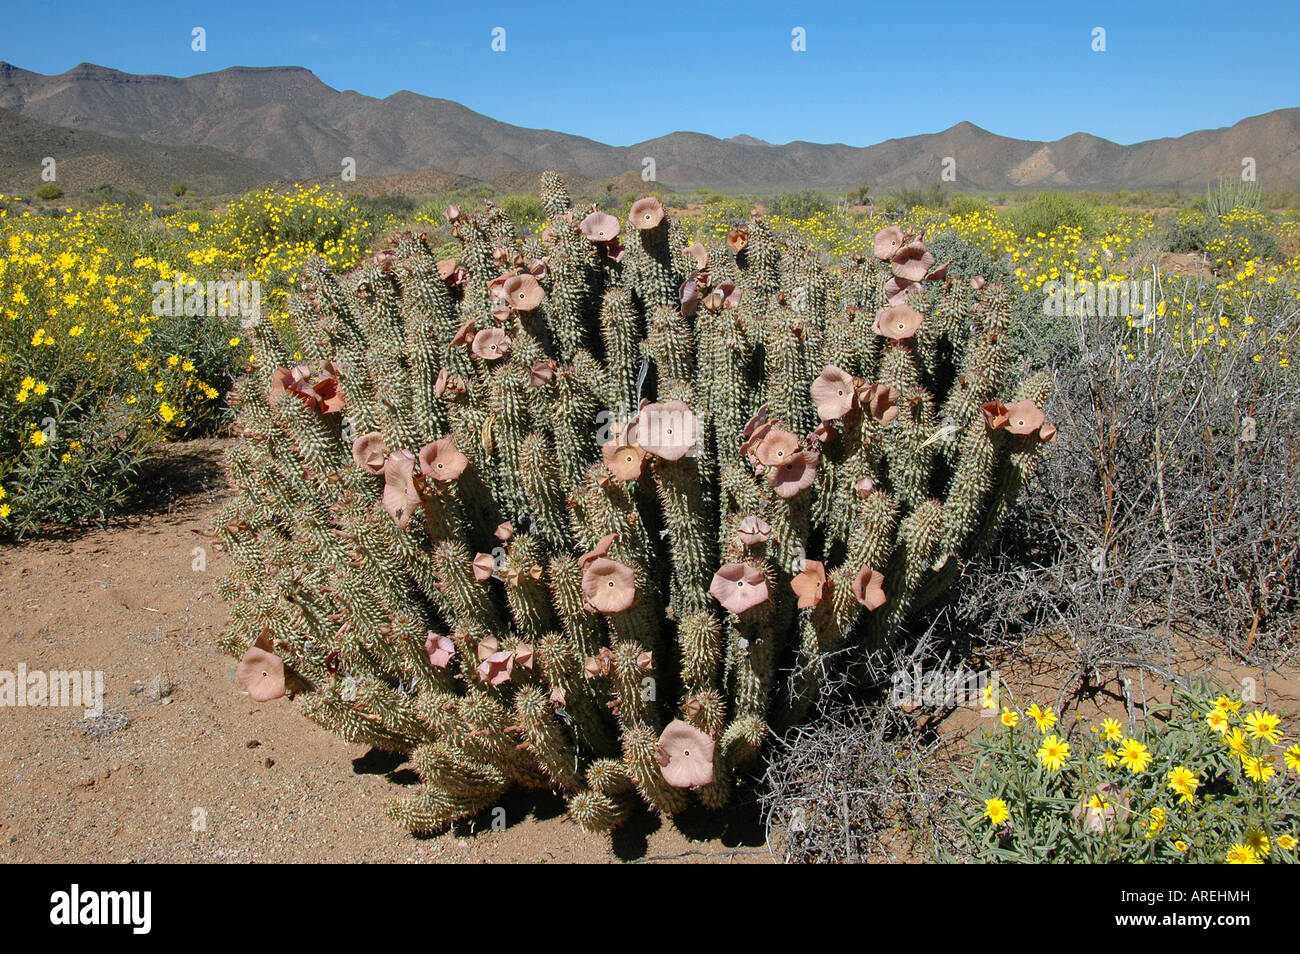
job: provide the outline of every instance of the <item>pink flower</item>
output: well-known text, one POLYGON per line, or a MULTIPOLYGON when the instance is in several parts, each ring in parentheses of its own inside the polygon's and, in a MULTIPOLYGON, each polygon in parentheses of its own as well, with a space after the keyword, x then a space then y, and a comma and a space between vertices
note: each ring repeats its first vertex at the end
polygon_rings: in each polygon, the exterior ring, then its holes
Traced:
POLYGON ((923 316, 906 304, 894 304, 881 309, 877 314, 874 326, 875 333, 895 341, 901 341, 913 338, 923 322, 923 316))
POLYGON ((813 381, 810 388, 811 396, 817 408, 819 416, 823 422, 843 417, 854 407, 856 395, 854 382, 851 376, 835 365, 827 365, 819 377, 813 381))
POLYGON ((584 671, 588 678, 593 678, 607 676, 611 673, 613 665, 613 656, 609 648, 602 648, 597 655, 587 658, 584 662, 584 671))
POLYGON ((919 282, 925 278, 929 270, 936 262, 935 256, 925 248, 923 242, 917 240, 909 242, 897 251, 892 259, 892 270, 894 275, 911 282, 919 282))
POLYGON ((453 437, 445 437, 425 445, 419 453, 419 461, 422 474, 442 482, 454 481, 462 474, 468 465, 468 458, 456 448, 453 437))
POLYGON ((480 663, 477 669, 477 676, 480 681, 495 687, 510 681, 514 664, 514 653, 509 651, 501 650, 490 655, 480 663))
POLYGON ((647 196, 636 201, 631 207, 629 217, 631 224, 635 227, 642 230, 655 228, 663 221, 665 213, 660 200, 652 196, 647 196))
POLYGON ((464 322, 458 329, 453 336, 450 343, 453 347, 460 346, 471 342, 475 338, 476 332, 475 321, 471 318, 464 322))
POLYGON ((496 568, 495 559, 491 554, 481 552, 476 554, 471 563, 471 567, 472 573, 475 579, 481 582, 490 579, 494 574, 496 568))
POLYGON ((374 431, 360 436, 355 439, 352 446, 352 455, 354 463, 360 468, 373 475, 383 474, 384 462, 388 451, 381 432, 374 431))
POLYGON ((890 260, 902 246, 904 237, 901 228, 891 225, 875 234, 873 243, 875 256, 880 260, 890 260))
POLYGON ((666 784, 676 788, 688 788, 712 784, 714 778, 715 741, 700 730, 681 720, 673 720, 664 730, 655 747, 655 756, 666 784))
POLYGON ((813 608, 822 602, 824 589, 827 584, 827 578, 823 562, 805 559, 802 571, 793 577, 790 584, 792 589, 798 597, 798 607, 802 609, 813 608))
POLYGON ((397 450, 390 453, 385 462, 383 471, 385 482, 382 494, 382 503, 399 528, 405 528, 420 501, 420 496, 414 484, 414 475, 415 457, 409 450, 397 450))
POLYGON ((236 678, 253 700, 260 702, 270 701, 285 695, 285 679, 283 662, 280 658, 261 646, 253 645, 244 655, 236 668, 236 678))
POLYGON ((791 432, 772 428, 764 432, 760 439, 757 430, 753 438, 759 438, 756 442, 751 438, 753 456, 759 464, 768 467, 779 467, 800 451, 803 445, 798 436, 791 432))
POLYGON ((530 368, 530 386, 535 387, 543 386, 554 378, 557 365, 553 359, 538 359, 530 368))
POLYGON ((602 459, 612 475, 620 480, 637 480, 641 475, 646 452, 635 444, 621 444, 616 441, 610 441, 602 446, 602 459))
POLYGON ((899 391, 894 387, 881 384, 873 384, 863 389, 860 395, 860 399, 874 419, 883 424, 887 424, 898 416, 899 410, 897 403, 901 395, 899 391))
POLYGON ((865 499, 875 492, 876 488, 873 480, 869 477, 863 477, 854 483, 854 491, 859 498, 865 499))
POLYGON ((669 401, 661 404, 647 404, 641 408, 635 424, 636 441, 646 451, 666 460, 674 461, 682 459, 696 444, 699 438, 699 423, 695 415, 685 403, 680 401, 669 401))
POLYGON ((708 252, 706 247, 698 243, 694 243, 686 248, 686 254, 694 260, 697 270, 703 271, 707 269, 709 258, 708 252))
POLYGON ((635 576, 632 569, 605 557, 598 557, 587 564, 583 571, 582 587, 585 603, 589 609, 608 615, 624 611, 632 606, 636 599, 635 576))
POLYGON ((716 313, 724 308, 733 309, 739 307, 742 292, 732 281, 723 281, 714 287, 702 300, 704 307, 710 311, 716 313))
POLYGON ((713 577, 709 592, 728 610, 738 615, 769 600, 769 592, 765 576, 760 570, 743 563, 733 563, 722 566, 713 577))
POLYGON ((1037 433, 1045 423, 1045 418, 1042 410, 1037 407, 1032 401, 1025 400, 1006 405, 1006 410, 1008 419, 1007 430, 1011 433, 1019 435, 1027 435, 1037 433))
POLYGON ((750 546, 765 543, 770 539, 772 528, 765 520, 755 515, 748 515, 741 520, 737 530, 737 536, 743 544, 750 546))
POLYGON ((510 351, 511 339, 503 330, 496 328, 479 331, 474 338, 470 349, 475 355, 486 360, 496 360, 505 356, 510 351))
POLYGON ((592 549, 578 558, 578 564, 580 568, 585 570, 588 565, 595 560, 601 558, 606 557, 610 549, 617 538, 617 534, 610 534, 601 538, 592 549))
POLYGON ((997 430, 1006 427, 1010 417, 1009 408, 999 400, 995 399, 982 405, 981 408, 988 427, 993 430, 997 430))
POLYGON ((424 647, 430 665, 439 668, 446 668, 455 652, 455 644, 448 636, 434 634, 431 630, 427 636, 424 647))
POLYGON ((584 218, 580 226, 581 233, 590 241, 596 243, 607 242, 617 238, 620 230, 620 224, 618 218, 607 213, 597 211, 590 214, 584 218))
POLYGON ((855 577, 852 584, 852 590, 857 600, 869 610, 873 611, 884 605, 887 598, 883 589, 884 575, 876 570, 863 566, 855 577))
POLYGON ((538 280, 532 274, 523 274, 510 277, 504 283, 504 289, 506 297, 511 307, 520 312, 530 311, 538 307, 546 297, 545 292, 538 280))
POLYGON ((769 483, 780 497, 789 499, 811 486, 814 481, 819 460, 819 455, 811 451, 800 451, 789 456, 783 463, 768 470, 767 477, 769 483))

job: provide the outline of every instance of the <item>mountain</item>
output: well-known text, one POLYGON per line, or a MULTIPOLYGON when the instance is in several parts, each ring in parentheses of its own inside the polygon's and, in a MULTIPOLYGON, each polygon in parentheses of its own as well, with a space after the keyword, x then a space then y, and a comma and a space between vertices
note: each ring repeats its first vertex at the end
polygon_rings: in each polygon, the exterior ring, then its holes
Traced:
POLYGON ((50 77, 0 62, 0 107, 47 125, 175 150, 184 147, 202 151, 185 154, 195 162, 209 157, 217 180, 260 170, 267 180, 337 177, 344 157, 355 158, 359 178, 430 171, 484 182, 554 168, 601 181, 641 170, 644 157, 654 158, 658 185, 671 189, 706 188, 755 192, 800 189, 842 190, 867 183, 877 192, 938 182, 945 157, 955 159, 958 188, 1001 192, 1023 188, 1154 189, 1197 188, 1220 177, 1239 174, 1243 157, 1254 157, 1259 180, 1271 188, 1300 185, 1300 109, 1284 109, 1242 120, 1234 126, 1124 146, 1080 132, 1051 143, 1003 138, 966 121, 940 132, 890 140, 866 147, 796 141, 777 146, 743 134, 726 140, 695 132, 676 132, 625 148, 563 133, 514 126, 491 119, 454 102, 404 91, 379 99, 329 87, 308 70, 296 67, 238 67, 186 78, 130 74, 86 63, 50 77))
POLYGON ((42 184, 41 174, 44 157, 55 157, 57 182, 67 193, 84 191, 104 183, 148 196, 166 194, 174 183, 182 182, 198 193, 216 194, 247 191, 275 178, 274 171, 229 153, 210 148, 179 145, 161 146, 43 122, 0 108, 0 194, 29 194, 42 184))

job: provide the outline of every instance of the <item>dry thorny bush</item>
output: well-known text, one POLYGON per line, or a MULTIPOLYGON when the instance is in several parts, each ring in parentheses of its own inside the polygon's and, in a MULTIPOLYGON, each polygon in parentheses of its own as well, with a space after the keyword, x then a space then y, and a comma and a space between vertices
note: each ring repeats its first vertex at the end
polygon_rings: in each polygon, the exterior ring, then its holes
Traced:
POLYGON ((1177 348, 1159 333, 1141 334, 1107 318, 1075 318, 1079 356, 1055 370, 1057 385, 1048 416, 1060 425, 1059 440, 989 556, 966 567, 952 604, 919 625, 910 647, 865 668, 853 690, 840 682, 823 699, 824 718, 783 739, 765 779, 764 812, 776 851, 787 860, 828 861, 897 857, 898 843, 889 832, 908 831, 916 850, 932 854, 951 842, 954 832, 938 815, 956 785, 950 769, 936 769, 932 757, 940 742, 932 727, 944 711, 902 712, 880 694, 892 669, 1022 657, 1028 647, 1050 644, 1059 686, 1057 712, 1115 675, 1132 710, 1131 677, 1185 683, 1188 648, 1205 664, 1218 652, 1266 670, 1295 661, 1300 610, 1300 391, 1295 374, 1279 366, 1278 344, 1298 331, 1295 314, 1264 330, 1258 348, 1177 348))

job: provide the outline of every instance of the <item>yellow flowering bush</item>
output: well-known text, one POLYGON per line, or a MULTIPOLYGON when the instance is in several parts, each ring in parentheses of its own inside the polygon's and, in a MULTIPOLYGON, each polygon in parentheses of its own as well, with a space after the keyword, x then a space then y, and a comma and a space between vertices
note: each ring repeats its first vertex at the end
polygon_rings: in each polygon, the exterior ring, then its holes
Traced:
POLYGON ((1011 704, 1003 707, 994 727, 971 736, 976 752, 974 770, 963 777, 967 796, 955 806, 965 838, 963 848, 980 861, 1095 863, 1177 862, 1228 863, 1296 862, 1300 832, 1300 746, 1278 717, 1263 707, 1232 699, 1217 686, 1202 683, 1191 690, 1178 689, 1170 705, 1151 707, 1138 727, 1108 717, 1096 725, 1078 719, 1066 734, 1052 709, 1033 704, 1022 713, 1011 704))
POLYGON ((146 207, 132 210, 116 206, 54 216, 33 215, 11 199, 0 199, 0 442, 0 535, 18 535, 44 525, 78 523, 99 518, 121 501, 145 452, 159 441, 208 428, 217 420, 221 395, 230 376, 230 355, 205 342, 194 320, 154 315, 154 283, 178 277, 166 256, 179 238, 146 207))
POLYGON ((263 307, 279 327, 287 298, 304 262, 312 255, 321 255, 334 269, 345 270, 358 264, 369 248, 377 227, 338 191, 321 187, 296 185, 285 191, 267 189, 245 194, 191 232, 192 246, 185 253, 191 267, 241 276, 260 282, 265 299, 263 307))

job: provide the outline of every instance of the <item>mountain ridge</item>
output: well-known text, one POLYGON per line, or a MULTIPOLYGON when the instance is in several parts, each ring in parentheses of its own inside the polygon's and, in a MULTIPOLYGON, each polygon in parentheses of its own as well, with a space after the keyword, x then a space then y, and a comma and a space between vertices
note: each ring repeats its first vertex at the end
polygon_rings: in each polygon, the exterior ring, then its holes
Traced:
POLYGON ((401 89, 381 99, 330 87, 308 68, 297 66, 232 67, 189 77, 129 73, 84 62, 59 75, 44 75, 0 61, 0 108, 39 123, 162 148, 212 150, 226 177, 243 181, 247 172, 264 169, 267 181, 316 178, 338 174, 345 156, 355 159, 358 177, 377 177, 432 171, 484 181, 552 167, 592 179, 611 179, 642 168, 644 157, 654 158, 657 185, 674 190, 705 188, 727 191, 843 190, 866 184, 877 191, 936 183, 948 157, 955 161, 955 189, 986 191, 1025 189, 1198 189, 1217 178, 1239 174, 1246 156, 1254 159, 1259 180, 1271 188, 1300 185, 1300 108, 1283 109, 1245 118, 1230 126, 1122 145, 1081 130, 1055 141, 1014 140, 964 120, 937 132, 892 138, 866 147, 798 140, 776 145, 742 133, 727 139, 683 129, 624 147, 558 131, 516 126, 482 115, 454 101, 401 89))

